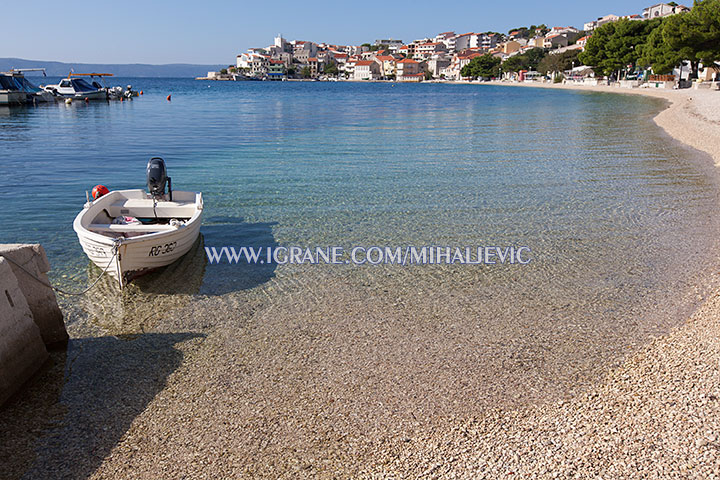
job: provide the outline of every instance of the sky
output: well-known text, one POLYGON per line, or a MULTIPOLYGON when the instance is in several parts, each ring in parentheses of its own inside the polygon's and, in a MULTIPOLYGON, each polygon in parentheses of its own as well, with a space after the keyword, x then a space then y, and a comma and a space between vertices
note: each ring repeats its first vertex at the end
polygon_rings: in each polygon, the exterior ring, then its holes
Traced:
POLYGON ((321 0, 293 1, 280 0, 252 2, 224 0, 160 0, 78 3, 63 4, 60 12, 56 1, 36 0, 30 3, 14 1, 3 2, 2 17, 26 20, 3 22, 3 39, 0 56, 37 60, 90 63, 162 63, 234 64, 236 55, 252 47, 268 46, 279 32, 288 40, 298 39, 337 44, 359 44, 389 37, 409 41, 419 38, 431 37, 440 32, 451 31, 458 33, 492 31, 506 32, 514 27, 545 23, 549 26, 571 25, 581 28, 583 23, 611 13, 619 15, 642 13, 642 9, 653 4, 652 0, 607 0, 600 2, 557 0, 546 2, 535 0, 494 1, 480 0, 451 2, 416 0, 346 2, 321 0))

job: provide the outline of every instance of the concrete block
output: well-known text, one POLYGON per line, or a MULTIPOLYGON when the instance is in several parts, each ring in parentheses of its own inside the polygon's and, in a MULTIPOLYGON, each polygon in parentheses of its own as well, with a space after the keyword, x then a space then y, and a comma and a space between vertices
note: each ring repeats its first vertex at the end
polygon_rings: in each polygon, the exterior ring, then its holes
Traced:
POLYGON ((18 267, 13 262, 21 265, 34 276, 42 280, 46 285, 50 283, 46 273, 50 270, 50 265, 42 245, 36 244, 30 245, 18 244, 0 244, 0 255, 9 258, 12 262, 8 262, 31 311, 35 322, 40 330, 42 338, 46 345, 51 345, 68 341, 68 336, 60 309, 53 290, 47 286, 39 282, 18 267))
POLYGON ((8 261, 0 256, 0 406, 14 393, 39 369, 49 356, 37 325, 33 321, 32 314, 8 261))

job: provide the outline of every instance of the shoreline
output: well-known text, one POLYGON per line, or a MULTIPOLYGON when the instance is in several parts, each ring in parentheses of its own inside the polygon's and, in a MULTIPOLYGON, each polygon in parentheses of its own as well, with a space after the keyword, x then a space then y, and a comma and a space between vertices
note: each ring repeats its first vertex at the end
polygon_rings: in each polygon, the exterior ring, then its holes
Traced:
MULTIPOLYGON (((664 109, 654 118, 654 122, 675 140, 711 156, 716 166, 720 167, 720 98, 720 92, 709 90, 684 89, 678 90, 642 88, 625 88, 617 86, 592 86, 565 84, 518 83, 502 82, 493 81, 479 84, 509 87, 553 89, 600 93, 609 93, 629 95, 640 95, 662 99, 668 101, 668 107, 664 109)), ((465 82, 458 82, 455 84, 465 84, 465 82)))
MULTIPOLYGON (((616 367, 609 370, 605 378, 577 397, 543 406, 537 405, 510 411, 497 410, 481 418, 460 422, 454 432, 442 432, 413 442, 413 447, 394 458, 393 469, 385 469, 382 473, 422 474, 421 468, 403 460, 423 458, 426 465, 435 465, 433 477, 472 478, 479 476, 524 478, 528 477, 577 478, 581 477, 624 478, 635 476, 683 478, 717 478, 720 473, 720 291, 715 281, 710 285, 696 285, 696 291, 707 290, 705 295, 698 294, 699 305, 678 326, 647 344, 616 367)), ((654 123, 675 140, 711 157, 715 168, 720 167, 720 92, 700 90, 663 90, 553 84, 518 84, 491 82, 483 85, 571 90, 589 92, 643 95, 666 100, 668 105, 653 118, 654 123)))
MULTIPOLYGON (((151 300, 139 294, 118 299, 109 288, 89 297, 102 321, 71 324, 71 350, 54 354, 55 363, 32 386, 41 404, 37 410, 18 408, 29 422, 16 425, 23 432, 42 432, 41 442, 26 441, 21 457, 0 447, 12 461, 33 466, 24 476, 74 475, 90 478, 160 478, 200 475, 209 468, 227 477, 370 478, 680 478, 720 476, 720 287, 720 274, 686 275, 677 287, 647 297, 653 319, 666 303, 679 304, 692 299, 692 307, 667 314, 674 324, 637 344, 622 344, 618 362, 602 363, 602 371, 588 383, 577 375, 570 380, 583 386, 570 395, 534 402, 534 367, 549 368, 544 355, 530 356, 521 343, 510 352, 520 354, 504 365, 519 370, 521 389, 505 382, 491 395, 469 388, 463 376, 483 374, 480 362, 464 363, 456 351, 474 352, 462 339, 465 332, 455 305, 478 301, 473 288, 447 288, 456 301, 409 308, 417 294, 444 290, 401 289, 373 287, 403 285, 404 275, 373 283, 373 277, 307 275, 290 284, 296 277, 281 270, 273 273, 280 281, 247 295, 152 295, 153 315, 138 314, 151 300), (432 407, 427 398, 457 395, 457 402, 444 410, 432 407), (516 393, 530 401, 511 407, 500 402, 516 393), (432 389, 426 379, 437 373, 448 379, 432 389), (447 342, 428 341, 435 333, 450 336, 447 342), (464 402, 489 405, 475 410, 462 408, 464 402), (270 296, 283 296, 283 302, 266 302, 270 296), (403 352, 415 355, 417 369, 403 352), (406 368, 415 376, 406 382, 406 368), (422 314, 428 322, 415 321, 422 314)), ((636 102, 596 95, 622 109, 625 104, 645 103, 643 115, 613 131, 621 144, 632 145, 623 133, 641 123, 645 132, 656 133, 652 120, 666 133, 656 132, 677 163, 685 157, 719 179, 718 132, 712 138, 702 133, 720 121, 720 92, 686 91, 638 91, 621 88, 496 83, 500 85, 654 96, 666 102, 636 102)), ((560 373, 593 356, 591 342, 572 347, 578 354, 555 370, 560 373)), ((692 211, 716 218, 716 196, 692 211)), ((515 330, 504 338, 521 340, 533 331, 515 330)), ((564 348, 562 342, 547 342, 547 351, 564 348)), ((493 374, 483 375, 483 383, 493 383, 493 374)), ((624 290, 624 298, 642 298, 624 290)))

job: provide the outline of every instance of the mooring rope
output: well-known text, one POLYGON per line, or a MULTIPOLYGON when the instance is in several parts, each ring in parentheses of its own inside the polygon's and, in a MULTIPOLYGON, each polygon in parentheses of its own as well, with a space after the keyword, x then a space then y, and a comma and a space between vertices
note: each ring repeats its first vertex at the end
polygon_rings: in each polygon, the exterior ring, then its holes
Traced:
POLYGON ((22 270, 33 279, 45 286, 50 288, 59 293, 71 296, 82 296, 95 286, 108 270, 113 261, 117 255, 118 251, 118 245, 113 246, 113 254, 110 260, 104 270, 92 284, 84 290, 80 292, 69 292, 56 287, 45 281, 39 278, 25 268, 17 262, 7 256, 0 253, 0 257, 4 258, 22 270))

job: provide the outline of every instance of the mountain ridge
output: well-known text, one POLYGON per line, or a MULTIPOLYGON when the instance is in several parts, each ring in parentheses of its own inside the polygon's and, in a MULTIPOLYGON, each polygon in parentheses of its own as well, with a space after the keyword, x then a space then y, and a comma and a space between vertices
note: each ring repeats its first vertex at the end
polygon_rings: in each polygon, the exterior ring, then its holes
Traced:
POLYGON ((205 76, 208 71, 217 71, 228 66, 226 65, 210 64, 206 65, 178 63, 157 65, 140 63, 132 64, 115 64, 75 63, 35 60, 8 57, 0 59, 0 71, 7 71, 13 68, 45 68, 48 76, 65 76, 72 70, 78 73, 111 73, 119 77, 190 77, 205 76))

